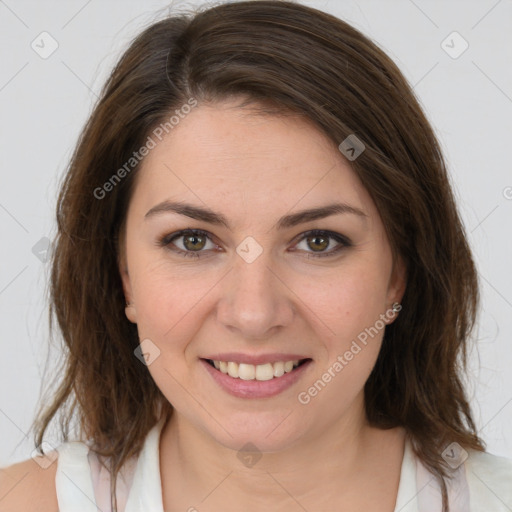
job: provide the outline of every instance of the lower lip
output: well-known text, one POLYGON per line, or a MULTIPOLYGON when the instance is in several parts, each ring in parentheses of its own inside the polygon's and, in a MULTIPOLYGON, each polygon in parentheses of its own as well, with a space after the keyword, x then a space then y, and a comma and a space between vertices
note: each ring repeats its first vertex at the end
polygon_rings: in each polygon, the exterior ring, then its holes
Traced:
POLYGON ((212 377, 225 391, 234 396, 242 398, 266 398, 274 396, 284 391, 292 386, 301 377, 312 362, 311 358, 293 370, 280 377, 264 381, 251 380, 249 381, 237 378, 233 378, 210 365, 205 359, 200 359, 201 362, 212 377))

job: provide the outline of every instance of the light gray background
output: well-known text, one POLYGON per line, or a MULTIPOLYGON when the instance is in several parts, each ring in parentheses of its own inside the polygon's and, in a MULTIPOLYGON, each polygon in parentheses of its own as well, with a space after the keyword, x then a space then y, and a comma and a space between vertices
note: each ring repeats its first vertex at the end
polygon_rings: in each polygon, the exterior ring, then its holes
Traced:
MULTIPOLYGON (((54 210, 57 187, 82 127, 106 77, 128 42, 147 25, 166 14, 169 1, 90 0, 54 1, 0 0, 0 174, 0 221, 1 235, 0 300, 1 351, 0 364, 0 467, 30 457, 33 447, 25 436, 32 421, 48 353, 46 286, 49 267, 31 250, 42 237, 52 238, 55 232, 54 210), (57 50, 45 60, 32 49, 31 43, 42 45, 40 33, 46 30, 58 44, 57 50)), ((454 183, 459 204, 477 262, 482 288, 483 309, 476 335, 479 351, 472 354, 470 381, 472 404, 480 431, 491 453, 512 457, 512 229, 512 174, 509 156, 512 125, 512 0, 466 0, 320 1, 302 2, 342 17, 372 39, 392 57, 413 86, 442 144, 454 183), (441 43, 455 30, 470 44, 467 50, 455 59, 448 54, 441 43)), ((463 40, 453 35, 445 43, 453 54, 462 48, 463 40)), ((205 2, 174 2, 179 6, 205 2)), ((57 354, 49 353, 50 368, 57 354)))

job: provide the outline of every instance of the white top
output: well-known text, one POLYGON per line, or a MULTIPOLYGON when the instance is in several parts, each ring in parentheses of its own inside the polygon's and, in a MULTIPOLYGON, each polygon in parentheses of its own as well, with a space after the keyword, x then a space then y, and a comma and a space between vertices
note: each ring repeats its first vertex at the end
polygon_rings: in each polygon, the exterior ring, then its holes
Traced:
MULTIPOLYGON (((450 512, 512 512, 512 460, 487 453, 471 451, 465 461, 456 469, 454 479, 448 483, 450 512)), ((107 470, 100 464, 96 455, 84 442, 63 442, 57 449, 59 453, 56 477, 56 490, 60 512, 111 512, 110 499, 110 476, 107 470)), ((159 444, 160 432, 165 422, 163 418, 149 431, 138 459, 133 458, 125 464, 117 482, 118 512, 164 512, 162 494, 159 461, 159 444)), ((395 512, 441 512, 441 494, 437 480, 423 465, 413 452, 409 440, 405 445, 395 512)), ((445 451, 446 456, 456 459, 462 455, 457 449, 457 445, 445 451)))

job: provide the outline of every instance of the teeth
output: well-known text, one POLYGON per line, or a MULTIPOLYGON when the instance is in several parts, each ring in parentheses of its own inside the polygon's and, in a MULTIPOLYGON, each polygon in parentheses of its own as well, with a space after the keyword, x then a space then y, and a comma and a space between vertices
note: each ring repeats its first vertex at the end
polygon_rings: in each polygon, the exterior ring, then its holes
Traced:
POLYGON ((239 367, 238 363, 234 362, 228 362, 227 367, 227 371, 228 375, 234 378, 238 378, 239 376, 239 367))
MULTIPOLYGON (((268 364, 259 365, 255 366, 255 378, 259 381, 270 380, 274 378, 274 369, 272 364, 270 363, 266 363, 268 364)), ((252 366, 254 365, 249 365, 252 366)))
POLYGON ((273 373, 274 377, 279 377, 283 375, 284 375, 285 371, 284 366, 286 365, 282 362, 277 362, 273 364, 273 373))
POLYGON ((239 378, 243 380, 255 380, 262 381, 269 380, 280 377, 286 373, 290 372, 299 365, 299 360, 288 361, 284 362, 268 363, 260 365, 255 365, 243 363, 229 362, 214 360, 213 363, 216 369, 220 370, 222 373, 227 374, 233 378, 239 378))
MULTIPOLYGON (((237 377, 244 380, 255 380, 256 369, 254 365, 242 363, 238 365, 238 371, 233 374, 229 371, 229 375, 233 377, 237 377)), ((229 363, 228 367, 229 369, 229 364, 235 365, 236 363, 229 363)))

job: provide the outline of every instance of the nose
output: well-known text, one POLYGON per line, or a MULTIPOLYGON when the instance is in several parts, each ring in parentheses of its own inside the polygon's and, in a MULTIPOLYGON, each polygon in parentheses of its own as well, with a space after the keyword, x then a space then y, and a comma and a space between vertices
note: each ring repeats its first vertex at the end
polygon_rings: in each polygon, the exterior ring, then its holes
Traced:
POLYGON ((267 339, 277 331, 291 325, 295 314, 294 295, 292 291, 287 285, 283 272, 271 265, 271 261, 264 256, 265 252, 254 261, 250 263, 239 257, 235 262, 233 268, 224 279, 221 290, 222 295, 217 306, 217 319, 223 326, 231 331, 236 331, 236 335, 244 339, 267 339))

